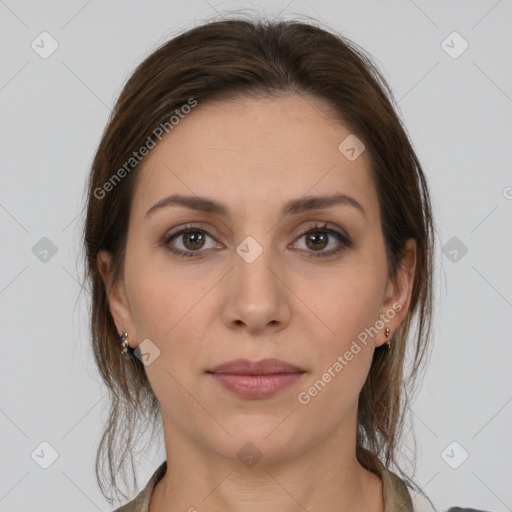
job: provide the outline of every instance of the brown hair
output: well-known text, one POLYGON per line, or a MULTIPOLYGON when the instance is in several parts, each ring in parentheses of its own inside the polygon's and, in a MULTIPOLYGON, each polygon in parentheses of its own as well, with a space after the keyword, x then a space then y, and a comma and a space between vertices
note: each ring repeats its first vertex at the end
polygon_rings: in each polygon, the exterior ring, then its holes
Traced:
POLYGON ((430 343, 432 308, 434 226, 426 178, 397 113, 398 108, 389 87, 366 53, 344 37, 312 22, 244 19, 239 15, 235 18, 210 22, 185 31, 162 45, 140 64, 126 83, 115 105, 94 158, 87 186, 87 207, 84 232, 86 274, 92 298, 90 319, 94 357, 111 397, 109 417, 96 455, 96 475, 103 494, 107 497, 105 482, 119 494, 117 472, 125 478, 126 464, 130 459, 135 482, 132 445, 138 432, 143 433, 152 422, 154 434, 160 412, 159 404, 149 384, 142 362, 136 356, 125 362, 120 356, 119 334, 110 313, 106 289, 97 266, 98 251, 105 250, 111 254, 114 280, 122 275, 131 200, 140 164, 131 160, 132 154, 149 141, 157 142, 154 129, 167 122, 176 110, 193 100, 201 104, 207 101, 240 97, 275 97, 292 93, 327 99, 337 116, 365 144, 378 194, 389 278, 396 276, 406 239, 412 237, 417 243, 416 271, 408 315, 394 334, 391 349, 375 350, 369 374, 360 394, 356 456, 366 469, 375 470, 378 456, 388 468, 393 464, 410 485, 416 486, 399 466, 396 458, 403 431, 404 415, 410 408, 411 392, 430 343), (407 376, 404 371, 407 342, 412 330, 413 314, 417 322, 412 344, 411 370, 407 376), (107 194, 97 192, 122 168, 126 171, 107 194), (104 482, 99 472, 106 467, 109 473, 104 482))

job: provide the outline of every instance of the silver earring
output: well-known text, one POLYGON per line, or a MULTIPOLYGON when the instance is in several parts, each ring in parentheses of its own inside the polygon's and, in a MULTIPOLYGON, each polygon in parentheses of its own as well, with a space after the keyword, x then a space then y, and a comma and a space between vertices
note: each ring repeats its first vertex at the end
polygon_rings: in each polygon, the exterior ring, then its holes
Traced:
POLYGON ((130 357, 133 353, 134 349, 129 346, 128 341, 128 333, 124 332, 122 333, 121 333, 119 337, 119 341, 121 342, 121 354, 124 359, 130 359, 130 357))

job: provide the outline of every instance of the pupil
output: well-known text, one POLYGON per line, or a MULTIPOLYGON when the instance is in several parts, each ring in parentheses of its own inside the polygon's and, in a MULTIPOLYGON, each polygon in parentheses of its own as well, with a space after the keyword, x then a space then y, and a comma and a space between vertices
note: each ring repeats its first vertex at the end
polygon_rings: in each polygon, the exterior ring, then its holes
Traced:
POLYGON ((185 245, 190 242, 192 246, 192 248, 199 248, 201 245, 202 234, 195 232, 197 233, 187 233, 183 236, 185 236, 185 245))
MULTIPOLYGON (((318 239, 322 240, 325 242, 326 241, 326 235, 324 234, 317 234, 315 235, 309 235, 308 240, 308 242, 314 239, 317 241, 318 241, 318 239)), ((325 247, 325 243, 324 244, 320 247, 314 243, 313 242, 313 246, 309 248, 323 248, 325 247)))

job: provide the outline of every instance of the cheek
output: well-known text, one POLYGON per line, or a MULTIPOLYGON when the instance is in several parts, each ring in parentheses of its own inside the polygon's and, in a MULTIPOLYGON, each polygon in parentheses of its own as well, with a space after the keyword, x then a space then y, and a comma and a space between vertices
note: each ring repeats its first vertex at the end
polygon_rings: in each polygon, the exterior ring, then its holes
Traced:
POLYGON ((317 295, 315 300, 317 316, 329 327, 325 339, 331 339, 336 343, 345 344, 367 327, 374 324, 377 319, 381 303, 384 284, 381 277, 370 271, 353 272, 350 268, 345 271, 338 273, 330 278, 326 289, 317 295))
MULTIPOLYGON (((149 264, 142 261, 142 257, 132 257, 130 268, 127 264, 127 277, 127 286, 138 342, 148 338, 158 347, 159 356, 152 364, 145 367, 149 379, 158 381, 151 385, 163 386, 162 391, 168 396, 173 379, 171 375, 188 387, 191 381, 204 370, 203 357, 205 333, 211 332, 211 327, 219 316, 219 304, 221 300, 218 295, 219 288, 215 288, 220 279, 215 271, 199 278, 182 266, 172 266, 167 262, 160 263, 160 257, 154 258, 149 264)), ((174 391, 179 394, 179 385, 174 391)))
POLYGON ((156 341, 161 339, 164 333, 170 329, 176 321, 173 313, 177 311, 178 303, 178 293, 175 287, 170 287, 158 271, 153 268, 140 266, 138 270, 132 273, 132 279, 127 278, 127 289, 130 299, 130 306, 139 338, 149 338, 156 341))
POLYGON ((203 287, 196 279, 188 278, 186 269, 170 262, 164 250, 160 248, 152 250, 139 248, 134 244, 127 249, 125 280, 130 303, 130 307, 139 338, 148 338, 162 341, 174 331, 174 326, 185 319, 205 292, 203 287))
POLYGON ((160 403, 165 405, 165 409, 175 411, 183 411, 190 407, 190 398, 184 390, 192 388, 197 374, 201 368, 196 362, 201 350, 199 334, 205 329, 199 317, 203 303, 200 299, 208 292, 201 285, 188 286, 175 276, 165 275, 165 271, 153 266, 139 268, 132 279, 130 286, 131 308, 139 342, 147 338, 158 347, 158 357, 150 364, 144 367, 147 376, 151 386, 160 403))
MULTIPOLYGON (((347 269, 331 281, 328 293, 318 296, 321 305, 318 315, 328 327, 315 345, 315 356, 318 362, 316 371, 311 381, 316 383, 324 398, 331 401, 335 408, 346 407, 349 402, 357 401, 358 395, 366 379, 371 363, 375 347, 374 333, 371 329, 379 318, 379 311, 383 285, 381 277, 369 271, 360 274, 351 272, 347 269), (325 384, 325 391, 321 387, 325 384)), ((315 389, 310 390, 315 394, 315 389)))
POLYGON ((134 320, 140 342, 143 338, 149 338, 157 344, 162 351, 169 350, 175 351, 184 348, 192 349, 195 344, 193 340, 194 333, 202 330, 200 316, 207 302, 201 299, 208 291, 199 286, 182 288, 179 282, 173 281, 172 285, 164 281, 161 276, 154 279, 149 276, 144 280, 142 274, 133 285, 132 292, 132 307, 134 320))

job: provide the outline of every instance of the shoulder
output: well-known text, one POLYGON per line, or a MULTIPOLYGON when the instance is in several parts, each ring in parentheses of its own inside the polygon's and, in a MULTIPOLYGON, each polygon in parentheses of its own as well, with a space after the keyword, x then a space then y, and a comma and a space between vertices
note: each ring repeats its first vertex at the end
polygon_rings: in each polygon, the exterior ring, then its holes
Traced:
POLYGON ((470 508, 462 507, 451 507, 445 512, 490 512, 479 509, 470 508))
POLYGON ((451 507, 443 511, 440 509, 435 507, 430 500, 426 498, 421 494, 410 491, 413 508, 413 512, 490 512, 479 509, 460 507, 451 507))
POLYGON ((149 507, 150 494, 149 493, 142 491, 136 498, 129 502, 114 510, 113 512, 147 512, 149 507))
POLYGON ((134 501, 130 501, 130 502, 114 510, 113 512, 139 512, 142 510, 140 506, 134 503, 134 501))
POLYGON ((412 504, 414 512, 442 512, 435 508, 432 502, 421 494, 413 492, 412 490, 409 490, 412 504))
POLYGON ((491 512, 478 509, 470 508, 453 506, 446 509, 441 509, 436 507, 429 498, 418 492, 414 490, 408 485, 407 487, 410 496, 413 509, 413 512, 491 512))
POLYGON ((155 486, 161 480, 165 473, 167 468, 167 461, 164 461, 155 471, 145 486, 133 500, 114 510, 113 512, 148 512, 152 493, 155 486))

